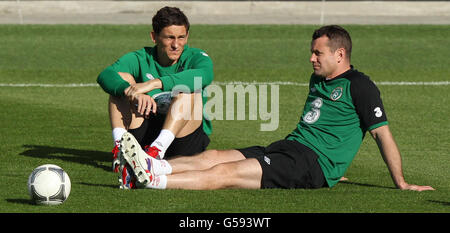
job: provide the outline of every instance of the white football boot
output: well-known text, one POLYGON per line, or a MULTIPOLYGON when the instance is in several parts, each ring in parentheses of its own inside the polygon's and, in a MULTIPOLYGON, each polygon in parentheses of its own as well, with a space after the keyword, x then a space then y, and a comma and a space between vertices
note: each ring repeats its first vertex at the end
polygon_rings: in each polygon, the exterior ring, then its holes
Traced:
POLYGON ((153 172, 152 160, 153 158, 148 155, 141 147, 133 135, 127 132, 122 137, 120 144, 120 149, 122 153, 122 156, 130 166, 130 167, 134 172, 139 186, 144 186, 152 181, 155 176, 153 172))

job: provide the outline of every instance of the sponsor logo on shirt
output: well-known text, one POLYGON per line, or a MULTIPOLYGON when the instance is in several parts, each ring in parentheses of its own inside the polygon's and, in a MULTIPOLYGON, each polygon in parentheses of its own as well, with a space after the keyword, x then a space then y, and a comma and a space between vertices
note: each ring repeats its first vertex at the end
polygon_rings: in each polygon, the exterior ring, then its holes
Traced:
POLYGON ((378 118, 382 116, 383 114, 380 107, 376 107, 374 110, 376 118, 377 117, 378 118))
POLYGON ((323 102, 322 98, 318 97, 310 104, 311 108, 311 110, 304 115, 303 118, 304 122, 311 124, 315 123, 319 118, 321 113, 320 108, 322 107, 323 103, 323 102))

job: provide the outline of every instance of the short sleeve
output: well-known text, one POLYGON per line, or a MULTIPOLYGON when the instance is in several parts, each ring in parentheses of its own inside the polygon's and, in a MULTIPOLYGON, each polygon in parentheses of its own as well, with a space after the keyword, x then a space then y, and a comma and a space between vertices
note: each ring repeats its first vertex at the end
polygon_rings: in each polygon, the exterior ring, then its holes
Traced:
POLYGON ((353 77, 351 80, 351 92, 353 103, 359 116, 362 128, 365 130, 371 130, 387 124, 387 118, 381 97, 380 92, 376 85, 367 77, 368 76, 363 75, 361 76, 353 77))

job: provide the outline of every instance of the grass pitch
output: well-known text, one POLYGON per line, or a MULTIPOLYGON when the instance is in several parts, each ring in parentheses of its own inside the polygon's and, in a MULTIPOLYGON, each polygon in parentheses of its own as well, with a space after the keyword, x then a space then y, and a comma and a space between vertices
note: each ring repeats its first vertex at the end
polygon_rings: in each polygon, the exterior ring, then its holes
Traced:
MULTIPOLYGON (((228 190, 206 191, 161 190, 118 190, 116 174, 110 172, 112 142, 107 113, 107 95, 98 87, 18 87, 5 84, 51 84, 94 83, 99 72, 123 54, 152 44, 149 38, 149 27, 140 25, 105 26, 99 25, 0 25, 0 163, 0 212, 136 212, 155 213, 178 212, 266 212, 270 213, 289 212, 299 213, 320 212, 450 212, 449 117, 450 113, 449 96, 450 86, 379 86, 392 130, 402 153, 404 173, 407 182, 432 186, 437 190, 419 193, 395 189, 386 167, 373 140, 367 135, 357 156, 345 175, 350 180, 329 188, 314 190, 228 190), (57 164, 67 171, 72 181, 72 189, 69 199, 60 206, 35 206, 29 200, 26 183, 28 176, 34 168, 45 163, 57 164)), ((316 26, 287 25, 279 26, 247 26, 243 25, 217 26, 195 25, 191 28, 189 46, 205 49, 214 61, 215 81, 226 82, 230 81, 259 82, 284 81, 307 83, 312 70, 308 61, 311 35, 316 26)), ((352 58, 354 67, 367 74, 376 82, 411 81, 415 82, 450 81, 450 40, 450 26, 346 26, 352 36, 354 44, 352 58)), ((307 93, 307 87, 283 85, 280 89, 280 120, 278 130, 271 132, 258 132, 261 121, 214 121, 209 149, 225 149, 268 144, 285 136, 297 125, 307 93)))

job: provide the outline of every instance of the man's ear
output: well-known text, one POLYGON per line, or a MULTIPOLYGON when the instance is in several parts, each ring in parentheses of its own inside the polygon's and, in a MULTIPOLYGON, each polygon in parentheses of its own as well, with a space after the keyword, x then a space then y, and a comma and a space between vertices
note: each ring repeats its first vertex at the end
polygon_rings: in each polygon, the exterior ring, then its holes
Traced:
POLYGON ((151 31, 150 36, 153 42, 156 44, 156 40, 157 34, 153 31, 151 31))
POLYGON ((338 63, 342 62, 345 58, 346 56, 346 52, 344 48, 340 48, 336 50, 335 53, 336 58, 338 63))

